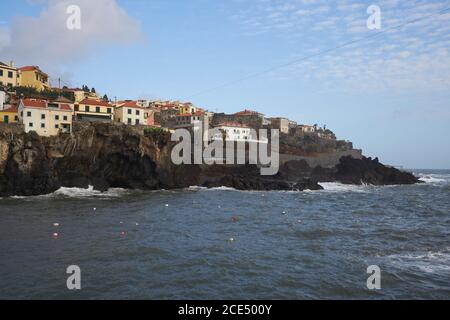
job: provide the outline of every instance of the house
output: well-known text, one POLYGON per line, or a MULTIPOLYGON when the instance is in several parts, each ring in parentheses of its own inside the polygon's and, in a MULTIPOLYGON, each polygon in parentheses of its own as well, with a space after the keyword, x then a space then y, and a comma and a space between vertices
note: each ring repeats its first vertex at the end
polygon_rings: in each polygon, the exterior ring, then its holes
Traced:
POLYGON ((75 119, 79 121, 98 122, 108 122, 114 120, 114 110, 113 106, 109 103, 104 101, 91 99, 85 99, 77 103, 74 104, 74 111, 75 119))
POLYGON ((289 127, 290 122, 291 121, 285 118, 277 117, 279 118, 270 118, 271 126, 272 128, 277 129, 282 133, 288 134, 289 133, 290 125, 289 127))
POLYGON ((49 76, 45 73, 37 66, 26 66, 18 69, 20 73, 20 86, 28 87, 32 87, 39 91, 42 91, 50 87, 49 80, 49 76))
POLYGON ((7 66, 7 64, 0 62, 0 86, 7 86, 11 87, 20 85, 20 74, 18 70, 14 66, 13 62, 10 62, 7 66))
POLYGON ((35 131, 38 135, 45 136, 51 136, 59 134, 59 132, 66 133, 72 133, 72 110, 69 105, 62 103, 40 99, 31 99, 29 98, 20 100, 18 111, 19 117, 19 122, 23 124, 26 132, 35 131))
POLYGON ((203 125, 204 116, 204 112, 193 112, 195 113, 177 114, 175 120, 175 124, 174 128, 194 128, 192 127, 203 125))
POLYGON ((0 122, 5 123, 18 123, 19 121, 18 111, 18 107, 17 105, 13 105, 8 108, 0 110, 0 122))
MULTIPOLYGON (((214 129, 218 129, 222 132, 222 136, 227 140, 232 141, 250 141, 254 140, 251 134, 251 127, 235 122, 224 122, 214 126, 214 129)), ((216 134, 212 139, 222 138, 216 134)))
POLYGON ((126 101, 116 104, 114 116, 115 121, 125 123, 129 125, 145 125, 145 115, 144 111, 145 109, 137 104, 136 101, 126 101))
POLYGON ((297 129, 304 133, 314 133, 316 130, 314 126, 306 125, 300 125, 296 128, 299 128, 297 129))
POLYGON ((160 115, 160 111, 154 108, 153 108, 148 107, 144 109, 144 114, 145 124, 151 126, 160 126, 159 119, 158 119, 160 115))
POLYGON ((62 89, 65 92, 70 92, 73 94, 75 101, 75 103, 79 103, 84 100, 87 99, 95 100, 99 100, 99 98, 97 94, 89 91, 84 91, 83 89, 77 88, 68 88, 66 87, 62 89))
POLYGON ((191 103, 186 103, 184 104, 180 104, 179 112, 180 116, 182 114, 193 114, 198 111, 196 107, 191 103))

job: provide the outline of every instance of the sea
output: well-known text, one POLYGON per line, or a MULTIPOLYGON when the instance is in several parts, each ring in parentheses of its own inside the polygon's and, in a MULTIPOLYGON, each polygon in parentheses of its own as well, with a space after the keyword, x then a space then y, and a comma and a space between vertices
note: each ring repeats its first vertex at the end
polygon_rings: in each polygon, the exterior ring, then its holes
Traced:
POLYGON ((450 299, 450 170, 412 170, 424 184, 401 186, 356 186, 322 182, 324 190, 299 192, 260 192, 242 191, 226 188, 206 189, 194 187, 182 190, 138 191, 112 189, 104 193, 88 189, 62 188, 49 196, 0 198, 0 299, 255 299, 450 299))

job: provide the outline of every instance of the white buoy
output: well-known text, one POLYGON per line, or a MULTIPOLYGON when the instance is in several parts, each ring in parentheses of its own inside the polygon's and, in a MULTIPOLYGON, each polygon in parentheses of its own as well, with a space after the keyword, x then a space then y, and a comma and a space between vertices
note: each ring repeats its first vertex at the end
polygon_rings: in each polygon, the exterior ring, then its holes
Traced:
POLYGON ((60 235, 59 234, 55 232, 54 234, 53 232, 53 237, 56 238, 60 235))
POLYGON ((165 207, 169 207, 169 204, 165 204, 165 207))
POLYGON ((96 211, 97 209, 98 208, 93 208, 93 211, 96 211))
POLYGON ((234 242, 235 240, 232 236, 229 240, 229 242, 234 242))
POLYGON ((60 224, 58 223, 54 223, 53 226, 55 227, 59 227, 60 224))

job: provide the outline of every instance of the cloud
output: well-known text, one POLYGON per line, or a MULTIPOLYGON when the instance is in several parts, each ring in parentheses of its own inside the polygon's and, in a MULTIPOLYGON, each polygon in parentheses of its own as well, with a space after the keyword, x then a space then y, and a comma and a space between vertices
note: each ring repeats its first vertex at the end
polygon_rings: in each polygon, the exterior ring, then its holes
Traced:
POLYGON ((120 45, 129 45, 143 40, 143 35, 140 28, 139 22, 134 19, 113 0, 56 0, 38 1, 34 0, 33 3, 42 3, 46 5, 38 17, 22 16, 14 17, 11 24, 8 28, 0 27, 0 55, 3 59, 14 60, 22 64, 35 64, 43 67, 56 68, 62 65, 77 62, 95 52, 109 46, 120 45), (71 5, 78 5, 81 10, 81 30, 68 30, 67 21, 70 15, 66 9, 71 5))

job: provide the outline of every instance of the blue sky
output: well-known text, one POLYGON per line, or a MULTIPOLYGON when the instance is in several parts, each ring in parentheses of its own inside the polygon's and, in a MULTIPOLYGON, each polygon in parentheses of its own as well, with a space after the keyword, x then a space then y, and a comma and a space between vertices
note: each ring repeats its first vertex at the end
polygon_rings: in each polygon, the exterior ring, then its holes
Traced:
POLYGON ((269 115, 285 116, 302 123, 325 125, 336 132, 338 138, 352 141, 369 156, 377 156, 385 163, 413 168, 450 168, 450 12, 387 32, 379 37, 369 38, 375 31, 366 27, 368 5, 375 4, 381 8, 382 31, 410 20, 430 15, 450 6, 450 1, 392 0, 375 1, 271 0, 54 0, 12 1, 0 1, 0 61, 15 60, 18 65, 39 64, 54 78, 61 76, 65 83, 75 86, 86 84, 119 99, 150 98, 189 100, 212 111, 235 112, 244 108, 256 109, 269 115), (360 38, 367 40, 227 86, 221 85, 360 38), (69 32, 64 24, 68 16, 64 10, 68 4, 78 4, 82 11, 82 30, 69 32))

